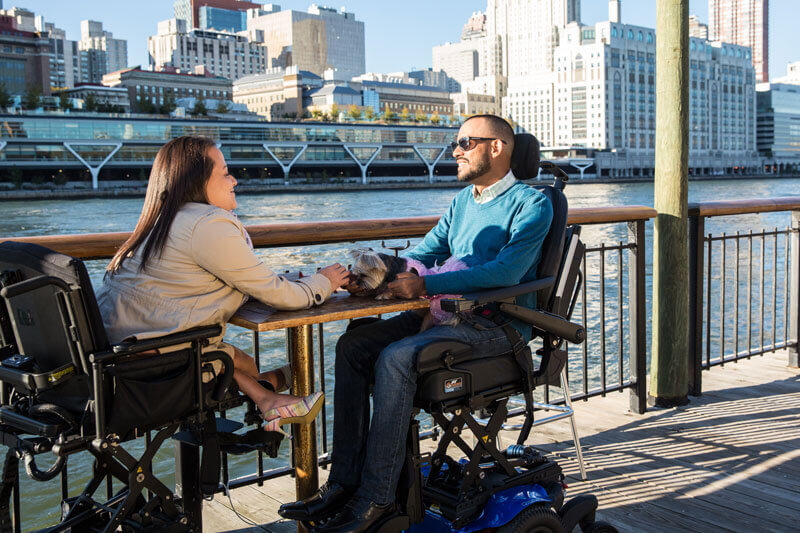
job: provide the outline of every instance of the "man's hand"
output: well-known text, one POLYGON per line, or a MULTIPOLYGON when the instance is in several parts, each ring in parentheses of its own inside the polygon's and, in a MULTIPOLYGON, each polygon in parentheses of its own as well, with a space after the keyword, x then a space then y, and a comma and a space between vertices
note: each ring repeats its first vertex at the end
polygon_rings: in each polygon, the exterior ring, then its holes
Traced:
POLYGON ((413 299, 426 295, 426 291, 424 282, 424 278, 409 272, 405 272, 397 275, 396 280, 388 284, 388 288, 396 297, 404 299, 413 299))

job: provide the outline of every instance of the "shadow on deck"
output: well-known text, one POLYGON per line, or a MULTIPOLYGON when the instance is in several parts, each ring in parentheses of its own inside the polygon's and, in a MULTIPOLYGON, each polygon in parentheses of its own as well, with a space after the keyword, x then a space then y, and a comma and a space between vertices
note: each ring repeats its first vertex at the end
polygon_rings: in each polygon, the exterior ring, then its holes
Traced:
MULTIPOLYGON (((529 442, 552 453, 567 474, 568 497, 591 492, 600 500, 599 518, 613 523, 621 531, 679 531, 708 532, 731 531, 797 531, 800 509, 800 370, 787 368, 785 351, 713 368, 704 374, 704 394, 686 406, 663 410, 650 409, 644 416, 628 412, 628 395, 615 393, 574 404, 589 481, 581 481, 567 420, 538 427, 529 442)), ((231 493, 237 512, 260 526, 249 526, 234 515, 227 497, 219 496, 204 506, 204 531, 297 531, 293 522, 280 521, 275 512, 281 502, 294 500, 294 478, 280 478, 259 487, 245 487, 231 493)), ((514 434, 504 433, 504 445, 512 443, 514 434)), ((327 470, 320 470, 321 483, 327 477, 327 470)))

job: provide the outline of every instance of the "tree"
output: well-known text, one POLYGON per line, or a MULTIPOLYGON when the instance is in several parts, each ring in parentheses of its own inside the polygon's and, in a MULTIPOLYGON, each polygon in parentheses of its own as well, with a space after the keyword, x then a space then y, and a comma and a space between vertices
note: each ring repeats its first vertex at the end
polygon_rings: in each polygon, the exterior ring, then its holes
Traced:
POLYGON ((140 95, 137 97, 136 106, 140 113, 150 114, 155 113, 156 109, 154 104, 144 95, 140 95))
POLYGON ((84 102, 85 103, 84 110, 93 112, 95 111, 99 111, 99 105, 96 99, 93 94, 90 93, 85 97, 84 102))
POLYGON ((338 106, 335 102, 331 107, 330 112, 331 120, 333 121, 337 121, 338 123, 340 111, 338 106))
POLYGON ((423 123, 428 121, 428 117, 425 113, 419 112, 417 112, 414 118, 416 122, 423 123))
POLYGON ((323 120, 323 113, 320 109, 315 109, 311 111, 311 117, 316 120, 323 120))
POLYGON ((354 120, 358 120, 362 118, 362 113, 361 109, 357 106, 355 105, 351 105, 348 111, 348 115, 354 120))
POLYGON ((385 121, 392 121, 396 120, 397 116, 396 115, 389 107, 388 102, 385 106, 385 111, 384 109, 383 117, 385 121))
POLYGON ((208 114, 208 110, 206 106, 205 101, 202 97, 197 98, 193 107, 190 111, 190 115, 191 114, 195 116, 204 115, 204 116, 208 114))
POLYGON ((11 95, 6 88, 4 84, 0 83, 0 108, 6 108, 11 105, 11 95))
POLYGON ((408 108, 407 107, 403 107, 400 114, 400 119, 405 122, 408 122, 410 119, 410 113, 408 108))
POLYGON ((369 107, 366 107, 364 112, 365 118, 369 121, 370 121, 374 120, 375 116, 375 110, 371 107, 367 106, 369 107))
POLYGON ((73 109, 73 106, 66 92, 62 91, 59 95, 59 109, 65 111, 69 111, 73 109))
POLYGON ((166 115, 171 114, 177 107, 177 105, 174 94, 170 91, 165 93, 163 102, 160 107, 160 113, 166 115))
POLYGON ((28 87, 28 88, 22 100, 22 108, 28 110, 33 110, 38 109, 41 105, 41 92, 38 87, 32 85, 28 87))
POLYGON ((231 107, 227 101, 223 100, 219 100, 215 112, 221 114, 225 114, 230 112, 231 111, 231 107))
POLYGON ((434 112, 434 113, 435 114, 431 115, 430 120, 431 124, 436 125, 437 125, 441 122, 441 118, 438 113, 434 112))

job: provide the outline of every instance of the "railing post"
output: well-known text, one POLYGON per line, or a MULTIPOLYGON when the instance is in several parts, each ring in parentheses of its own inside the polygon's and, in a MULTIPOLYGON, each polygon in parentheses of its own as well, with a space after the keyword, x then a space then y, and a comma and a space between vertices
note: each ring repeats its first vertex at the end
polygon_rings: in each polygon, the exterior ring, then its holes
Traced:
POLYGON ((791 286, 790 309, 790 336, 794 343, 794 345, 788 349, 788 366, 795 368, 800 367, 800 266, 800 211, 792 211, 791 256, 791 286))
POLYGON ((688 394, 694 396, 700 396, 702 392, 702 342, 703 320, 704 245, 705 217, 698 215, 689 216, 689 314, 688 355, 688 394))
POLYGON ((629 241, 636 243, 629 261, 629 300, 630 332, 629 336, 630 348, 630 369, 635 385, 630 391, 629 401, 631 411, 640 414, 646 412, 647 400, 646 336, 646 313, 645 255, 646 251, 645 238, 645 224, 643 220, 628 222, 629 241))

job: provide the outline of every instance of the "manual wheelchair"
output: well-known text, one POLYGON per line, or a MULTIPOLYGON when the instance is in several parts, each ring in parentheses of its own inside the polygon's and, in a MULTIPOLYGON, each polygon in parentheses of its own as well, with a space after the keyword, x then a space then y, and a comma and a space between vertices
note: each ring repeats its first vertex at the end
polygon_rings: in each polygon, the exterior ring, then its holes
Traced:
POLYGON ((110 345, 85 266, 81 261, 34 244, 3 241, 0 247, 0 443, 8 447, 0 489, 0 532, 20 529, 18 466, 20 458, 30 478, 46 482, 62 476, 61 522, 46 531, 202 531, 202 497, 219 491, 221 452, 240 453, 257 450, 275 458, 282 435, 256 428, 244 433, 235 433, 244 423, 215 417, 216 412, 246 405, 245 424, 261 423, 253 403, 235 390, 232 359, 224 352, 203 350, 209 339, 221 335, 220 326, 202 327, 162 337, 110 345), (94 459, 91 478, 78 496, 68 496, 65 469, 69 456, 86 450, 94 459), (155 453, 170 438, 176 441, 176 489, 174 493, 152 472, 155 453), (138 458, 122 446, 144 435, 145 449, 138 458), (57 458, 48 468, 40 468, 36 458, 50 451, 57 458), (111 478, 123 487, 112 493, 111 478), (107 494, 102 498, 100 488, 107 479, 107 494), (14 497, 12 521, 10 498, 14 497))

